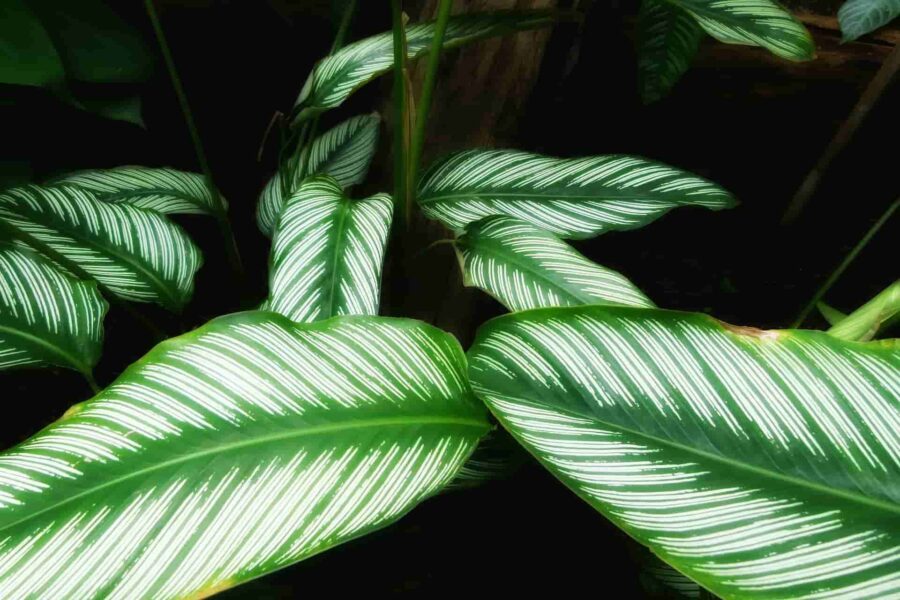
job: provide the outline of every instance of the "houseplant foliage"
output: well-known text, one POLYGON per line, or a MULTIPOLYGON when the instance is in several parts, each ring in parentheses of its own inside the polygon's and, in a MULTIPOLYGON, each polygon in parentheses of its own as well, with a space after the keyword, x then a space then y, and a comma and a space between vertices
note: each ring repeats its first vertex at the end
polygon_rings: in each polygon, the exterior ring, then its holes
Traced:
MULTIPOLYGON (((644 547, 650 575, 669 589, 699 596, 700 587, 723 597, 886 597, 900 593, 900 379, 900 347, 896 340, 869 341, 898 310, 896 284, 849 316, 832 312, 833 331, 763 331, 658 307, 622 273, 590 261, 566 241, 639 228, 675 209, 730 209, 737 200, 721 186, 673 166, 623 154, 560 159, 516 150, 470 149, 438 160, 407 188, 360 198, 353 188, 364 180, 378 144, 380 116, 354 116, 319 134, 317 118, 381 73, 407 71, 393 56, 412 58, 482 38, 551 24, 554 14, 521 12, 449 17, 446 9, 438 19, 336 48, 314 67, 285 127, 279 165, 260 195, 256 220, 271 240, 268 296, 258 310, 227 315, 157 345, 91 399, 74 406, 58 421, 0 456, 0 593, 2 597, 202 598, 388 525, 431 495, 503 475, 510 435, 560 481, 644 547), (466 284, 479 287, 513 312, 483 324, 467 355, 451 335, 419 321, 378 316, 382 272, 390 235, 405 235, 394 219, 409 190, 422 213, 446 226, 466 284)), ((189 302, 201 252, 173 219, 183 212, 225 218, 227 205, 200 175, 168 169, 127 166, 72 174, 0 193, 0 368, 51 363, 89 373, 99 355, 106 303, 154 302, 175 312, 189 302)), ((695 35, 702 30, 727 43, 753 43, 792 60, 812 56, 808 34, 782 8, 762 0, 750 3, 661 2, 651 10, 695 35)))

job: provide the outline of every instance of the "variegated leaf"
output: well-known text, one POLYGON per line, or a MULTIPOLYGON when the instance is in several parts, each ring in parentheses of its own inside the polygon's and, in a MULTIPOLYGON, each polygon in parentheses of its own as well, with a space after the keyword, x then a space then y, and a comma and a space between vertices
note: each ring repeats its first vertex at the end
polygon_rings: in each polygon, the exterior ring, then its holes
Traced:
POLYGON ((29 250, 0 242, 0 369, 27 365, 48 364, 72 368, 88 375, 99 358, 102 342, 102 323, 108 306, 92 282, 79 281, 61 272, 47 259, 29 250))
POLYGON ((0 597, 9 600, 32 598, 122 599, 203 597, 305 558, 390 523, 449 482, 488 427, 484 407, 472 397, 465 376, 465 357, 454 338, 420 322, 352 316, 299 326, 276 314, 255 312, 227 316, 156 347, 95 398, 70 410, 61 420, 0 456, 0 597))
POLYGON ((469 224, 455 243, 466 285, 478 287, 494 297, 512 311, 555 306, 572 306, 586 304, 615 304, 650 307, 654 304, 636 287, 621 274, 592 262, 550 233, 513 217, 493 216, 469 224))
POLYGON ((273 238, 270 274, 270 295, 268 309, 282 314, 299 323, 316 321, 338 315, 377 315, 380 297, 381 270, 393 212, 392 198, 387 194, 380 194, 361 200, 354 200, 345 196, 336 180, 328 176, 315 176, 306 179, 290 198, 279 219, 273 238))
MULTIPOLYGON (((367 174, 378 143, 380 120, 378 113, 352 117, 319 136, 301 154, 299 165, 290 190, 292 194, 307 176, 318 174, 331 175, 344 189, 363 182, 367 174)), ((263 233, 270 237, 284 204, 280 177, 280 173, 275 173, 261 193, 257 208, 257 223, 263 233)))
POLYGON ((62 185, 78 187, 93 193, 97 198, 106 202, 127 204, 165 214, 216 214, 222 210, 207 186, 202 175, 168 168, 155 168, 139 166, 123 166, 110 169, 101 169, 78 171, 52 181, 50 185, 62 185))
POLYGON ((813 39, 805 27, 784 8, 774 0, 664 0, 691 14, 706 32, 723 43, 759 46, 768 50, 777 56, 794 61, 805 61, 815 57, 815 47, 813 39))
POLYGON ((90 192, 70 186, 45 188, 31 185, 8 190, 0 195, 0 221, 16 231, 16 235, 39 250, 45 246, 89 274, 109 290, 123 299, 158 303, 171 310, 179 311, 189 299, 193 290, 193 276, 202 263, 200 253, 183 230, 158 213, 123 204, 112 204, 97 200, 90 192))
POLYGON ((703 34, 703 30, 693 16, 675 5, 662 0, 642 0, 638 21, 638 71, 641 97, 645 103, 655 102, 665 96, 688 69, 696 53, 703 34))
POLYGON ((844 42, 851 41, 871 32, 889 23, 900 15, 900 0, 846 0, 838 11, 838 18, 844 42))
POLYGON ((765 331, 727 326, 704 315, 625 307, 594 306, 535 310, 505 316, 485 324, 469 353, 472 387, 509 431, 567 486, 660 557, 723 598, 888 598, 900 593, 900 346, 896 341, 866 344, 841 341, 821 331, 765 331))
MULTIPOLYGON (((306 118, 338 106, 358 88, 393 68, 393 41, 391 32, 386 32, 348 45, 318 62, 308 78, 297 100, 300 118, 306 118)), ((543 27, 552 24, 555 18, 553 12, 541 11, 499 11, 490 13, 460 15, 449 17, 442 47, 446 49, 460 46, 480 39, 543 27)), ((432 21, 407 26, 405 30, 408 59, 412 59, 426 53, 430 48, 436 24, 432 21)))
POLYGON ((883 325, 900 314, 900 279, 889 286, 868 302, 849 315, 845 316, 833 324, 828 333, 836 337, 851 341, 867 341, 872 339, 883 325))
POLYGON ((477 149, 452 154, 431 167, 419 183, 417 199, 426 216, 439 220, 452 229, 460 230, 467 224, 486 216, 500 214, 516 217, 565 238, 588 238, 608 231, 631 229, 643 226, 678 206, 699 206, 715 210, 733 207, 736 201, 728 192, 713 183, 681 170, 642 158, 616 155, 566 159, 547 157, 514 150, 493 150, 477 149))

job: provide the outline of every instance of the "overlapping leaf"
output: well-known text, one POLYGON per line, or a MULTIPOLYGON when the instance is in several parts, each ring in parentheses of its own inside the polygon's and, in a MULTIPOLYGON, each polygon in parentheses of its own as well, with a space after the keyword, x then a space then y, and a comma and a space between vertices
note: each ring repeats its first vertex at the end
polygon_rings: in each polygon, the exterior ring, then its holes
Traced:
POLYGON ((841 313, 829 308, 829 315, 836 319, 827 333, 839 338, 852 341, 867 341, 872 339, 883 325, 900 314, 900 279, 889 286, 868 302, 849 315, 842 315, 838 320, 837 316, 841 313))
POLYGON ((491 150, 477 149, 452 154, 431 167, 418 185, 417 200, 424 213, 455 230, 489 215, 503 214, 519 218, 562 237, 587 238, 612 230, 632 229, 649 223, 673 208, 681 206, 698 206, 716 210, 735 206, 735 200, 727 191, 702 178, 666 165, 637 157, 614 155, 567 159, 547 157, 514 150, 491 150))
POLYGON ((644 294, 622 275, 592 262, 550 233, 513 217, 491 216, 470 224, 455 242, 466 284, 478 287, 490 294, 512 311, 553 306, 572 306, 584 304, 615 304, 650 307, 654 305, 644 294))
POLYGON ((203 597, 309 556, 387 524, 442 487, 451 479, 488 428, 484 407, 471 396, 465 376, 465 357, 453 337, 424 324, 406 320, 348 317, 302 326, 270 313, 244 313, 218 319, 196 331, 160 344, 94 399, 73 409, 67 416, 0 457, 0 597, 11 600, 23 598, 170 598, 203 597))
MULTIPOLYGON (((297 101, 300 117, 308 117, 338 106, 357 89, 393 67, 393 41, 391 32, 386 32, 348 45, 318 62, 306 82, 297 101)), ((554 21, 553 13, 545 11, 499 11, 490 13, 461 15, 450 17, 443 42, 443 49, 456 47, 484 38, 547 26, 554 21)), ((429 51, 436 24, 432 21, 406 26, 407 55, 411 60, 429 51)))
POLYGON ((288 202, 279 219, 273 238, 270 274, 270 295, 268 309, 282 314, 297 322, 310 322, 338 315, 377 315, 380 297, 381 273, 385 248, 393 214, 393 204, 390 195, 380 194, 361 200, 354 200, 345 196, 336 180, 328 176, 315 176, 306 179, 288 202))
POLYGON ((838 11, 838 18, 843 36, 843 41, 852 41, 863 35, 867 34, 887 24, 900 15, 900 0, 847 0, 838 11))
POLYGON ((102 324, 107 305, 92 282, 79 281, 62 273, 47 259, 29 250, 0 242, 0 369, 27 365, 48 364, 72 368, 89 375, 99 357, 102 341, 102 324))
POLYGON ((16 231, 17 237, 24 239, 43 252, 45 247, 92 276, 107 289, 124 299, 158 303, 171 310, 180 310, 193 292, 193 277, 201 263, 200 253, 182 229, 157 213, 122 204, 112 204, 95 199, 89 192, 70 186, 43 188, 31 185, 8 190, 0 195, 0 222, 16 231))
POLYGON ((642 0, 638 21, 638 69, 641 97, 645 103, 655 102, 665 96, 688 69, 692 60, 696 53, 703 34, 703 30, 693 16, 675 5, 662 0, 642 0))
POLYGON ((725 43, 759 46, 782 58, 795 61, 811 60, 815 55, 815 47, 812 37, 802 24, 774 0, 664 0, 691 14, 705 31, 718 40, 725 43))
POLYGON ((896 341, 869 344, 843 342, 823 332, 756 330, 726 326, 706 316, 636 308, 598 306, 536 310, 502 317, 484 325, 470 353, 470 378, 474 389, 509 431, 571 489, 666 561, 721 597, 821 597, 886 598, 900 593, 900 349, 896 341))
POLYGON ((99 199, 106 202, 127 204, 165 214, 181 213, 186 214, 216 214, 225 208, 220 206, 208 188, 202 175, 168 168, 154 168, 139 166, 124 166, 115 168, 78 171, 51 182, 55 185, 74 186, 91 192, 99 199))
MULTIPOLYGON (((362 183, 368 171, 378 143, 380 120, 378 112, 351 118, 339 124, 316 138, 301 154, 296 174, 290 185, 291 194, 307 176, 318 174, 330 175, 344 188, 362 183)), ((270 180, 262 191, 257 207, 257 223, 262 232, 270 237, 284 203, 280 178, 280 173, 276 173, 270 180)))

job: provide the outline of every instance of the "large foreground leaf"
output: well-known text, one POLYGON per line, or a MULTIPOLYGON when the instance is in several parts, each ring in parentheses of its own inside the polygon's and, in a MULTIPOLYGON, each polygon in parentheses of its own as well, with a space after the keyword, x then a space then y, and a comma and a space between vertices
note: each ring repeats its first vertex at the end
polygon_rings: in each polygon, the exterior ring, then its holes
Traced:
POLYGON ((85 170, 72 173, 54 181, 53 184, 74 186, 91 192, 99 199, 107 202, 127 204, 165 214, 181 213, 188 214, 216 214, 225 208, 219 206, 206 184, 203 175, 167 168, 154 168, 139 166, 123 166, 110 169, 85 170))
POLYGON ((200 253, 182 229, 157 213, 125 205, 110 204, 95 199, 91 193, 69 186, 46 188, 31 185, 12 189, 0 194, 0 222, 16 231, 17 236, 33 240, 74 263, 118 296, 133 301, 156 302, 171 310, 179 310, 189 299, 193 290, 193 277, 201 263, 200 253))
POLYGON ((494 297, 512 311, 553 306, 573 306, 585 304, 615 304, 650 307, 654 304, 633 284, 620 274, 590 261, 550 233, 518 219, 504 216, 491 216, 470 224, 455 242, 466 285, 478 287, 494 297))
POLYGON ((669 563, 723 598, 816 597, 888 598, 900 592, 900 346, 896 342, 863 344, 840 341, 823 332, 757 330, 727 326, 703 315, 623 307, 579 307, 536 310, 502 317, 484 325, 469 355, 472 387, 505 426, 568 487, 669 563))
POLYGON ((47 259, 31 251, 0 242, 0 369, 24 365, 49 364, 72 368, 89 375, 99 357, 102 343, 102 324, 107 305, 92 282, 79 281, 62 273, 47 259))
POLYGON ((782 58, 795 61, 811 60, 815 55, 815 46, 811 36, 804 26, 779 4, 772 0, 664 0, 691 14, 708 34, 725 43, 759 46, 782 58))
MULTIPOLYGON (((842 339, 854 341, 867 341, 872 339, 883 325, 900 314, 900 279, 889 286, 868 302, 850 314, 834 322, 828 333, 842 339)), ((830 316, 835 317, 836 310, 830 316)))
POLYGON ((696 53, 703 34, 703 30, 693 16, 680 8, 663 0, 642 0, 638 21, 638 69, 641 97, 645 103, 651 103, 664 97, 687 70, 696 53))
MULTIPOLYGON (((290 185, 290 193, 294 192, 306 177, 314 174, 331 175, 343 189, 362 183, 368 171, 377 146, 380 124, 380 116, 376 113, 354 117, 343 122, 319 136, 302 152, 296 174, 290 185)), ((270 237, 284 204, 282 190, 281 173, 276 173, 265 186, 257 206, 257 223, 262 232, 270 237)))
POLYGON ((271 313, 244 313, 218 319, 196 331, 160 344, 94 399, 71 410, 67 416, 0 457, 0 598, 89 598, 121 599, 201 597, 302 559, 391 522, 421 500, 441 489, 453 476, 488 428, 484 408, 471 395, 464 375, 465 356, 452 336, 415 321, 349 317, 301 326, 271 313))
MULTIPOLYGON (((357 89, 393 68, 393 41, 391 32, 386 32, 348 45, 318 62, 306 82, 297 102, 301 117, 308 117, 338 106, 357 89)), ((554 21, 554 14, 546 11, 500 11, 492 13, 462 15, 449 17, 442 47, 446 49, 460 46, 484 38, 547 26, 554 21)), ((430 48, 436 24, 432 21, 406 26, 407 57, 411 59, 426 53, 430 48)))
POLYGON ((385 248, 393 214, 393 204, 390 195, 380 194, 361 200, 353 200, 344 195, 336 180, 327 176, 315 176, 307 179, 290 199, 281 216, 273 239, 270 272, 270 295, 268 309, 282 314, 299 323, 320 320, 339 315, 377 315, 380 298, 381 276, 385 248))
POLYGON ((512 150, 491 150, 477 149, 452 154, 430 168, 418 186, 417 199, 424 213, 456 230, 487 215, 504 214, 521 219, 563 237, 587 238, 612 230, 632 229, 645 225, 678 206, 700 206, 716 210, 734 206, 735 200, 729 193, 711 182, 673 167, 636 157, 614 155, 568 159, 553 158, 512 150))
POLYGON ((887 24, 900 15, 900 0, 847 0, 838 11, 838 18, 843 36, 843 41, 851 41, 861 36, 871 32, 887 24))

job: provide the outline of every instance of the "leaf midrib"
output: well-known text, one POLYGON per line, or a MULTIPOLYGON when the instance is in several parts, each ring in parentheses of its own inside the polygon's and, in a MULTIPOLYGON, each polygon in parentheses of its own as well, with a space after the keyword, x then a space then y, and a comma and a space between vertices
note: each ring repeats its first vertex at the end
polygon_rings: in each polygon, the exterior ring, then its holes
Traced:
POLYGON ((344 196, 339 199, 338 213, 335 217, 335 227, 333 245, 333 255, 331 258, 331 271, 330 269, 331 280, 325 291, 323 303, 328 309, 324 312, 325 318, 336 316, 335 311, 335 299, 339 276, 338 272, 344 254, 341 245, 345 234, 348 217, 351 209, 350 200, 344 196))
MULTIPOLYGON (((603 191, 603 196, 599 193, 586 195, 582 194, 568 194, 563 191, 548 189, 547 193, 541 193, 524 191, 520 192, 496 192, 488 189, 448 194, 439 194, 428 196, 418 196, 418 204, 429 204, 441 202, 456 202, 469 200, 475 197, 504 198, 527 200, 557 201, 562 200, 590 200, 600 202, 615 200, 634 200, 638 199, 664 201, 674 205, 682 205, 693 206, 693 203, 670 198, 654 198, 649 191, 641 194, 621 193, 616 188, 608 188, 603 191)), ((726 198, 722 206, 724 208, 730 205, 730 201, 726 198)))
POLYGON ((91 374, 91 368, 85 363, 60 347, 53 344, 39 337, 33 335, 27 332, 23 329, 19 329, 5 325, 0 324, 0 332, 6 332, 20 337, 36 345, 41 346, 47 349, 52 353, 61 357, 69 364, 82 373, 87 374, 91 374))
MULTIPOLYGON (((107 488, 113 487, 132 479, 145 477, 151 473, 208 456, 227 453, 238 449, 290 439, 309 437, 340 431, 370 428, 399 427, 407 427, 420 425, 459 425, 487 431, 489 427, 488 421, 461 417, 407 417, 384 418, 361 421, 351 421, 315 426, 287 432, 248 439, 186 454, 121 476, 43 508, 4 525, 0 525, 0 532, 10 529, 50 511, 60 508, 81 498, 93 495, 107 488)), ((166 438, 163 443, 172 441, 166 438)))
POLYGON ((125 201, 131 198, 153 195, 168 195, 188 202, 206 212, 212 212, 213 208, 211 204, 207 204, 202 200, 185 192, 168 188, 136 188, 134 189, 122 190, 106 193, 100 193, 94 192, 99 200, 107 202, 118 203, 127 203, 125 201))

